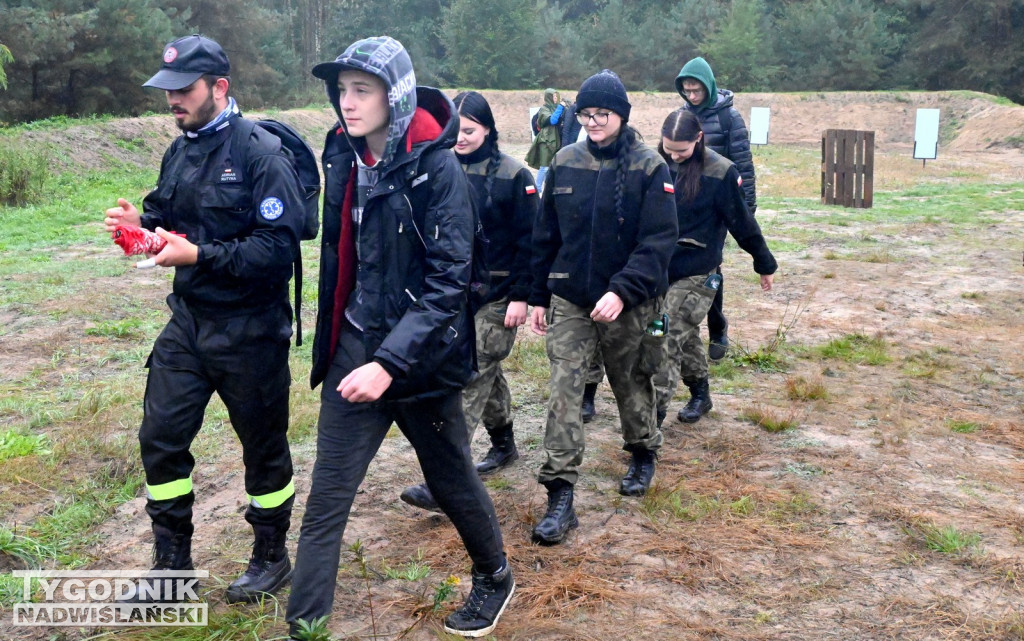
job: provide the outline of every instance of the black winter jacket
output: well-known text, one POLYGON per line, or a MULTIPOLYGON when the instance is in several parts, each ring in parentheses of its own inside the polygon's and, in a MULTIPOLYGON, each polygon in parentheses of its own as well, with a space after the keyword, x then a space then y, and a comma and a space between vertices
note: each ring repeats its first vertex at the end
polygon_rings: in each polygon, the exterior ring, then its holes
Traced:
POLYGON ((437 139, 414 144, 410 153, 404 139, 366 201, 361 220, 355 227, 357 262, 356 286, 344 311, 334 308, 334 293, 338 284, 340 213, 350 177, 354 180, 355 152, 339 124, 327 134, 322 160, 325 179, 318 313, 310 383, 314 388, 324 380, 330 365, 332 323, 335 314, 341 313, 360 332, 374 359, 395 379, 382 398, 388 400, 428 395, 461 387, 468 381, 475 364, 475 335, 467 303, 474 235, 474 217, 469 184, 452 150, 459 124, 452 101, 435 88, 417 87, 417 105, 430 113, 444 129, 437 139))
POLYGON ((175 267, 173 290, 192 309, 206 316, 227 316, 261 309, 288 301, 288 284, 298 252, 304 210, 293 166, 282 152, 279 138, 256 126, 249 140, 248 167, 233 167, 230 146, 232 125, 212 134, 193 138, 180 135, 164 154, 157 187, 144 198, 141 226, 152 231, 158 226, 182 234, 199 249, 197 264, 175 267))
POLYGON ((486 265, 490 273, 490 288, 484 303, 506 299, 513 301, 526 301, 530 291, 531 232, 539 207, 539 198, 532 172, 520 161, 502 153, 490 190, 489 199, 486 191, 487 175, 493 152, 492 146, 484 145, 473 153, 458 157, 472 186, 477 209, 487 241, 486 265))
POLYGON ((726 230, 735 238, 740 247, 753 256, 755 272, 762 275, 773 274, 778 266, 766 244, 758 224, 746 206, 743 193, 739 185, 740 177, 734 164, 715 152, 705 148, 704 168, 698 193, 692 202, 687 202, 677 175, 680 165, 675 163, 669 165, 673 176, 679 229, 679 238, 669 266, 669 282, 673 283, 684 277, 712 273, 721 263, 726 230))
POLYGON ((756 184, 755 173, 747 128, 741 114, 733 106, 733 91, 719 89, 714 106, 701 109, 687 103, 686 108, 696 114, 700 120, 705 139, 706 146, 734 163, 744 182, 742 186, 748 207, 752 212, 756 210, 756 184))
POLYGON ((678 235, 670 175, 666 164, 656 151, 637 141, 629 151, 624 193, 625 205, 622 218, 616 211, 615 192, 617 167, 616 150, 621 141, 600 149, 589 138, 560 150, 549 168, 541 211, 534 228, 533 283, 529 304, 549 308, 552 293, 583 307, 592 307, 607 291, 619 295, 627 310, 668 291, 667 266, 678 235))

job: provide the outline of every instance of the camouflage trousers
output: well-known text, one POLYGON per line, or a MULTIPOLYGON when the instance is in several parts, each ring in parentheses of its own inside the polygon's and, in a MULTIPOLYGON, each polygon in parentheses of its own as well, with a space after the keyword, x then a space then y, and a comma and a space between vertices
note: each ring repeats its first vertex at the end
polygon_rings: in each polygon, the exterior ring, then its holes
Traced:
POLYGON ((672 283, 667 294, 665 307, 669 316, 669 328, 661 365, 654 377, 654 383, 657 390, 657 407, 660 412, 666 413, 677 386, 680 376, 684 379, 703 378, 708 377, 708 366, 703 342, 700 336, 700 326, 714 300, 720 281, 718 277, 711 282, 715 287, 708 287, 709 278, 717 275, 713 273, 687 277, 672 283))
POLYGON ((546 345, 551 373, 549 386, 550 394, 544 443, 547 457, 537 477, 541 483, 560 478, 575 485, 585 449, 584 429, 581 414, 581 404, 588 371, 596 347, 600 347, 610 385, 615 397, 626 451, 639 448, 657 450, 664 440, 655 418, 655 392, 651 377, 641 374, 637 369, 641 341, 647 324, 660 313, 660 300, 650 300, 622 314, 612 323, 598 323, 590 318, 591 308, 579 307, 555 295, 547 312, 548 331, 546 345))
POLYGON ((463 407, 471 443, 480 422, 489 430, 503 426, 511 422, 511 394, 501 366, 502 361, 511 353, 517 333, 517 328, 505 328, 504 322, 508 304, 507 299, 489 303, 480 308, 475 315, 475 324, 478 371, 463 390, 463 407))
POLYGON ((600 344, 595 349, 591 363, 588 369, 585 382, 588 384, 600 384, 604 376, 604 360, 601 351, 600 344))

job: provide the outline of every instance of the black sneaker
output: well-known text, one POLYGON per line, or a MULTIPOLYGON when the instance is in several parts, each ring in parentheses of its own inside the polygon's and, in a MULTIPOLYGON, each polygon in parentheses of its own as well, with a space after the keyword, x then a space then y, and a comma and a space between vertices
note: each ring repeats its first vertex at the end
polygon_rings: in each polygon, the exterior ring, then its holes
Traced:
POLYGON ((446 632, 465 637, 477 638, 487 635, 493 631, 499 619, 514 593, 515 582, 509 565, 506 561, 504 568, 493 574, 472 572, 472 588, 463 606, 446 618, 444 628, 446 632))
POLYGON ((720 336, 711 338, 708 347, 708 356, 711 361, 720 361, 728 354, 729 345, 728 335, 724 334, 720 336))
POLYGON ((441 509, 426 484, 419 484, 406 488, 400 495, 400 499, 410 505, 428 511, 441 513, 441 509))

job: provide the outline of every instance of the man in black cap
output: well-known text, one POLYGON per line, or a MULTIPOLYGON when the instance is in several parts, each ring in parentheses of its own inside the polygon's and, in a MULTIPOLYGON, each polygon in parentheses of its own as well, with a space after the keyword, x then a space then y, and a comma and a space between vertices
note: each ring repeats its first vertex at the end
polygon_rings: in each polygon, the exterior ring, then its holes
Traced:
POLYGON ((137 225, 156 232, 167 245, 149 261, 158 266, 175 268, 173 291, 166 299, 173 315, 156 341, 147 363, 149 370, 139 437, 147 487, 147 507, 155 537, 155 570, 191 570, 192 509, 194 497, 191 474, 195 461, 189 449, 203 422, 205 409, 214 391, 220 396, 242 445, 248 506, 245 517, 254 529, 255 541, 248 570, 226 590, 228 602, 254 601, 280 588, 292 571, 285 546, 294 496, 291 458, 287 439, 290 372, 288 364, 292 319, 288 285, 298 250, 304 212, 294 169, 276 137, 242 118, 234 97, 228 96, 230 64, 222 48, 213 40, 194 34, 166 45, 161 69, 143 85, 164 90, 169 107, 183 133, 164 154, 157 187, 144 198, 142 214, 124 198, 106 212, 106 231, 122 225, 137 225))

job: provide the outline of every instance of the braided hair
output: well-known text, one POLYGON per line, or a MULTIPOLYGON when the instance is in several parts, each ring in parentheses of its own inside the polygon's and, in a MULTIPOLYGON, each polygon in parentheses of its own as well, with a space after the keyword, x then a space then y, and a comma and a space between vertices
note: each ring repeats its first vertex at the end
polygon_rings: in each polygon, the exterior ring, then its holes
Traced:
POLYGON ((454 102, 458 115, 466 117, 490 130, 484 143, 490 146, 492 153, 487 167, 484 188, 487 201, 486 205, 489 209, 492 205, 491 190, 501 163, 501 154, 498 143, 499 135, 495 125, 495 121, 489 104, 483 96, 475 91, 465 91, 456 95, 454 102))
POLYGON ((640 136, 637 130, 628 125, 627 121, 623 119, 616 142, 617 147, 616 154, 617 161, 615 191, 614 191, 616 214, 620 221, 625 218, 624 200, 626 179, 629 167, 629 155, 630 151, 640 136))
MULTIPOLYGON (((686 108, 682 107, 671 113, 664 122, 661 133, 663 138, 675 142, 696 142, 691 157, 679 165, 676 182, 681 184, 683 194, 688 202, 692 202, 699 192, 700 186, 700 179, 703 174, 705 158, 705 146, 704 137, 700 136, 702 129, 700 122, 696 115, 686 108)), ((665 152, 662 143, 659 142, 658 151, 671 166, 673 162, 670 155, 665 152)))

